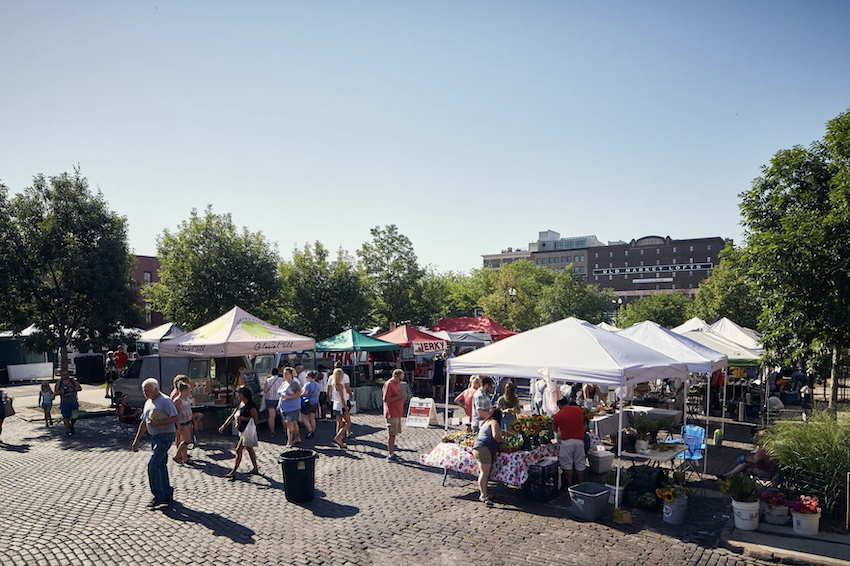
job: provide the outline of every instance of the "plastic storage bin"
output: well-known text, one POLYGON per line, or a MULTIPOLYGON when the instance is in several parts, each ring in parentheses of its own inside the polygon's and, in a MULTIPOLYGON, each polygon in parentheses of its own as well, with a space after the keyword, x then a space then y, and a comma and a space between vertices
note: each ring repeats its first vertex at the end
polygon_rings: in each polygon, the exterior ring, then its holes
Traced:
POLYGON ((611 470, 615 455, 611 452, 602 450, 604 451, 589 451, 587 454, 589 461, 590 472, 597 474, 604 474, 611 470))
POLYGON ((601 517, 607 509, 608 501, 608 490, 604 485, 590 482, 586 482, 575 485, 569 488, 569 492, 571 501, 571 512, 572 518, 581 521, 594 521, 601 517))
POLYGON ((523 486, 523 497, 530 500, 540 502, 547 501, 553 498, 557 494, 558 484, 558 463, 556 458, 544 458, 529 467, 529 477, 523 486))

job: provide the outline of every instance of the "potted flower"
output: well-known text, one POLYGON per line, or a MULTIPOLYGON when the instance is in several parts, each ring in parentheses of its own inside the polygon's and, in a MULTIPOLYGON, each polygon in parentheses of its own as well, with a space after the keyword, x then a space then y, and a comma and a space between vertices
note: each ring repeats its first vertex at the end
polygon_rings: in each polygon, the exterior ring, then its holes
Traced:
POLYGON ((821 508, 817 497, 800 495, 796 498, 789 501, 787 504, 791 512, 793 529, 796 533, 807 536, 813 536, 818 534, 819 528, 819 521, 821 514, 821 508))
POLYGON ((655 496, 663 500, 663 521, 671 524, 680 525, 684 523, 687 506, 689 489, 681 485, 674 484, 655 489, 655 496))
POLYGON ((615 504, 618 500, 621 504, 624 500, 624 491, 626 487, 632 480, 631 471, 620 469, 620 479, 619 490, 616 486, 617 478, 617 469, 615 468, 608 471, 605 476, 604 481, 605 486, 609 491, 608 503, 615 504), (620 496, 616 500, 618 491, 620 496))
POLYGON ((755 494, 756 490, 756 483, 751 475, 742 473, 732 475, 729 479, 720 481, 721 492, 731 495, 735 527, 742 530, 757 530, 759 522, 760 508, 760 503, 755 494))
POLYGON ((637 433, 636 451, 643 453, 649 450, 649 443, 655 441, 659 428, 657 422, 644 415, 637 415, 634 422, 634 427, 637 433))
POLYGON ((759 494, 759 498, 761 502, 764 512, 764 519, 768 524, 783 525, 787 522, 789 515, 789 508, 787 505, 786 494, 782 492, 774 490, 768 490, 759 494))

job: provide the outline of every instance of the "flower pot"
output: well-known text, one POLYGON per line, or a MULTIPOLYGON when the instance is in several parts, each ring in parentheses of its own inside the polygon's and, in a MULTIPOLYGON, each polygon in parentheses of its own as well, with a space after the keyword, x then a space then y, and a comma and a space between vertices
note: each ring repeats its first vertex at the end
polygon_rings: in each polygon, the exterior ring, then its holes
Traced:
POLYGON ((663 509, 663 521, 670 524, 679 525, 683 524, 685 520, 688 500, 688 496, 684 495, 674 499, 672 502, 664 502, 663 509))
POLYGON ((618 490, 615 485, 605 484, 605 486, 609 491, 608 503, 616 506, 616 502, 615 498, 618 491, 619 495, 618 502, 622 505, 624 501, 624 494, 625 486, 621 485, 618 490))
POLYGON ((787 523, 789 515, 789 508, 786 506, 766 506, 764 510, 764 519, 766 523, 777 525, 783 525, 787 523))
POLYGON ((791 511, 793 529, 795 533, 806 536, 814 536, 818 534, 819 530, 819 521, 821 514, 819 513, 798 513, 791 511))
POLYGON ((532 449, 531 440, 529 436, 525 435, 523 435, 523 443, 522 450, 527 451, 531 451, 532 449))
POLYGON ((735 527, 742 530, 757 530, 759 524, 760 506, 760 502, 741 502, 732 500, 732 504, 735 527))
POLYGON ((635 445, 636 453, 641 454, 647 452, 649 449, 649 442, 645 440, 636 440, 635 445))

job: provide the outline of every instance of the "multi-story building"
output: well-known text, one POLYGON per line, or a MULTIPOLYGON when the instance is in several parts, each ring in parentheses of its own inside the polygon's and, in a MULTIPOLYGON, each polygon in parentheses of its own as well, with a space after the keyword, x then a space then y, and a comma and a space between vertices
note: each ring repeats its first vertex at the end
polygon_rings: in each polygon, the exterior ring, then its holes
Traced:
POLYGON ((484 255, 484 267, 497 268, 521 259, 527 259, 533 263, 557 270, 573 265, 574 274, 602 287, 610 288, 624 301, 655 293, 683 292, 689 294, 695 293, 701 281, 710 275, 712 268, 718 264, 718 254, 727 241, 720 237, 674 240, 669 237, 648 236, 627 242, 621 240, 604 243, 593 236, 584 236, 561 238, 559 233, 549 230, 539 233, 538 240, 529 244, 528 251, 515 251, 509 248, 501 254, 484 255))
POLYGON ((144 310, 145 315, 144 323, 140 326, 146 330, 164 324, 164 317, 161 313, 151 310, 150 304, 145 301, 140 291, 152 283, 159 281, 158 272, 160 266, 158 258, 154 256, 136 256, 137 262, 132 272, 131 278, 137 283, 137 296, 136 301, 144 310))

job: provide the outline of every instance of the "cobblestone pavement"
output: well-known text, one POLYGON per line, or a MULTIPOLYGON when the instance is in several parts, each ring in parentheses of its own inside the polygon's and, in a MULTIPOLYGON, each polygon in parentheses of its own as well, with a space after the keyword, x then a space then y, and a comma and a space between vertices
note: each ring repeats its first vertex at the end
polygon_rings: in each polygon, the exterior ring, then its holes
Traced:
POLYGON ((284 564, 566 564, 751 565, 760 563, 714 547, 728 516, 727 502, 694 494, 685 527, 664 525, 658 513, 634 513, 635 524, 621 527, 607 519, 595 524, 570 520, 568 497, 562 496, 547 505, 522 501, 515 492, 501 486, 494 489, 495 508, 479 504, 473 479, 451 477, 444 488, 442 471, 418 466, 418 455, 431 449, 442 435, 442 429, 405 429, 399 440, 403 463, 385 462, 383 421, 378 414, 354 416, 356 437, 345 452, 331 447, 332 422, 321 421, 314 446, 318 453, 315 501, 300 505, 286 502, 277 458, 283 439, 279 431, 274 440, 263 429, 258 453, 261 476, 243 476, 231 483, 223 476, 231 468, 235 438, 211 432, 200 433, 200 447, 191 450, 196 466, 182 467, 168 461, 177 502, 159 511, 146 510, 150 496, 145 471, 149 445, 146 441, 136 455, 130 451, 131 439, 120 435, 113 418, 80 420, 76 437, 61 437, 60 427, 48 428, 14 418, 6 419, 0 450, 0 565, 48 565, 177 564, 181 565, 284 564))

